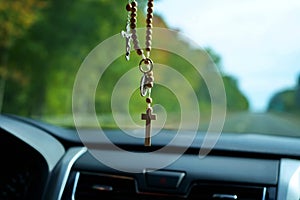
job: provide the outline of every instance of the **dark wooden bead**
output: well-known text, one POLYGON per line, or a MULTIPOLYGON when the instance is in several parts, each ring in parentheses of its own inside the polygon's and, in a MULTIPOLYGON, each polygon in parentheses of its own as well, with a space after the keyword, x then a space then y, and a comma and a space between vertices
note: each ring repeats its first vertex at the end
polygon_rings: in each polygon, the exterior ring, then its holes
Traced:
POLYGON ((136 18, 134 17, 133 16, 130 20, 131 23, 136 23, 136 18))
POLYGON ((148 13, 147 16, 147 18, 153 18, 153 14, 152 13, 148 13))
POLYGON ((131 3, 132 8, 133 7, 137 7, 137 3, 138 2, 134 1, 132 2, 131 3))
POLYGON ((151 18, 147 18, 146 21, 147 24, 151 24, 152 23, 152 19, 151 18))
POLYGON ((136 50, 136 51, 138 55, 142 55, 143 54, 143 50, 139 49, 136 50))
POLYGON ((131 13, 131 18, 136 17, 138 15, 134 12, 131 13))
POLYGON ((136 28, 136 24, 130 24, 130 28, 133 29, 135 29, 136 28))
POLYGON ((151 97, 147 97, 146 99, 146 103, 150 103, 151 105, 152 101, 152 98, 151 97))
POLYGON ((149 5, 147 6, 153 8, 154 6, 153 1, 149 1, 147 5, 149 5))
POLYGON ((151 29, 153 27, 152 24, 147 24, 146 27, 151 29))
POLYGON ((147 10, 148 13, 153 13, 153 8, 149 7, 147 10))
POLYGON ((152 51, 151 50, 151 47, 147 47, 144 49, 148 52, 152 51))
POLYGON ((137 8, 136 7, 132 7, 131 10, 132 13, 136 13, 137 12, 137 8))
POLYGON ((126 10, 129 11, 131 11, 132 7, 132 5, 128 3, 126 6, 126 10))

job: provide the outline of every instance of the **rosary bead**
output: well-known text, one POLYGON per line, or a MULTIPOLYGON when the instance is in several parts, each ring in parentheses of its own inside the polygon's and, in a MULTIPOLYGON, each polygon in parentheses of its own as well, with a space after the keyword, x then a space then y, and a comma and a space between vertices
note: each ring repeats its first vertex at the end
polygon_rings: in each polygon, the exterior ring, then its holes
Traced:
MULTIPOLYGON (((133 44, 135 50, 138 55, 143 55, 144 59, 145 57, 144 53, 139 44, 136 28, 137 26, 137 18, 138 3, 134 0, 132 0, 132 2, 127 4, 126 6, 126 10, 128 11, 130 15, 130 19, 128 19, 128 22, 131 29, 131 37, 133 44)), ((147 7, 146 28, 146 32, 145 51, 147 51, 147 56, 151 55, 150 54, 152 42, 150 41, 152 40, 153 14, 154 0, 148 0, 147 7)), ((147 66, 148 65, 150 64, 148 60, 146 58, 144 62, 147 66)), ((148 87, 152 87, 153 85, 153 81, 151 77, 152 82, 148 87)), ((152 77, 153 75, 150 76, 152 77)))
POLYGON ((152 36, 147 34, 146 37, 146 41, 151 41, 152 40, 152 36))
POLYGON ((136 28, 136 24, 131 23, 130 26, 131 29, 135 29, 136 28))
POLYGON ((138 40, 136 39, 137 40, 133 40, 134 48, 137 49, 139 48, 135 48, 139 46, 138 44, 138 40))
MULTIPOLYGON (((138 42, 135 42, 134 45, 134 49, 136 50, 140 49, 139 44, 138 46, 138 42)), ((137 54, 140 55, 142 54, 137 54)))
POLYGON ((147 35, 152 35, 152 29, 148 28, 147 27, 146 34, 147 35))
POLYGON ((152 22, 152 18, 147 18, 146 21, 147 24, 151 24, 152 22))
POLYGON ((138 2, 135 1, 131 2, 132 7, 137 7, 137 3, 138 2))
MULTIPOLYGON (((148 59, 145 59, 144 62, 145 65, 149 65, 150 63, 148 59)), ((148 73, 147 74, 149 77, 148 73)))
POLYGON ((132 6, 129 2, 126 6, 126 10, 129 11, 131 11, 132 7, 132 6))
POLYGON ((149 7, 148 6, 147 12, 149 13, 153 13, 153 8, 149 7))
POLYGON ((132 23, 136 23, 136 17, 131 17, 130 22, 132 23))
POLYGON ((147 103, 151 104, 152 102, 152 98, 151 97, 147 97, 146 99, 146 103, 147 103))
POLYGON ((148 13, 147 16, 147 18, 153 18, 153 14, 152 13, 148 13))
POLYGON ((151 112, 153 112, 153 108, 152 107, 148 107, 147 110, 148 111, 149 109, 149 112, 153 113, 151 112))
POLYGON ((131 29, 131 31, 132 35, 136 34, 136 29, 131 29))
POLYGON ((137 12, 137 8, 133 6, 131 9, 132 14, 133 13, 136 13, 137 12))
POLYGON ((139 49, 136 50, 136 51, 138 55, 142 55, 143 54, 143 50, 139 49))
POLYGON ((136 40, 137 39, 137 35, 132 33, 131 37, 133 39, 131 40, 136 40))
POLYGON ((132 12, 131 15, 132 18, 137 16, 138 15, 134 12, 132 12))
POLYGON ((149 1, 147 5, 149 5, 147 6, 153 8, 154 5, 152 1, 149 1))
POLYGON ((133 42, 134 48, 135 50, 140 49, 139 45, 137 40, 134 40, 133 42))
POLYGON ((145 43, 147 47, 150 47, 152 44, 152 42, 150 41, 146 41, 145 43))

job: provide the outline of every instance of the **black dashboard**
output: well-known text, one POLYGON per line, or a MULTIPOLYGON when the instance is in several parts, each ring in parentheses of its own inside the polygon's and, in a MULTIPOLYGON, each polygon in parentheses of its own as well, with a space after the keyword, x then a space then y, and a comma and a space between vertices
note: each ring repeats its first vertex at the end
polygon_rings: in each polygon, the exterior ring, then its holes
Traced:
MULTIPOLYGON (((0 199, 152 199, 231 199, 254 200, 258 199, 281 200, 300 200, 300 139, 293 137, 247 134, 222 133, 217 143, 207 156, 203 157, 199 156, 199 149, 205 137, 204 133, 199 132, 190 147, 186 148, 180 145, 172 145, 168 151, 159 151, 171 141, 175 130, 162 130, 160 134, 153 137, 151 147, 144 147, 142 140, 130 137, 119 130, 107 130, 106 134, 110 141, 114 144, 114 148, 106 142, 95 140, 98 130, 88 129, 84 130, 86 137, 84 143, 75 129, 66 129, 30 119, 11 115, 0 115, 0 146, 2 158, 0 176, 0 199), (114 168, 108 161, 114 160, 114 168), (157 168, 163 163, 168 163, 163 167, 157 168), (184 153, 178 156, 180 152, 184 153)), ((187 135, 182 137, 183 141, 187 135)))

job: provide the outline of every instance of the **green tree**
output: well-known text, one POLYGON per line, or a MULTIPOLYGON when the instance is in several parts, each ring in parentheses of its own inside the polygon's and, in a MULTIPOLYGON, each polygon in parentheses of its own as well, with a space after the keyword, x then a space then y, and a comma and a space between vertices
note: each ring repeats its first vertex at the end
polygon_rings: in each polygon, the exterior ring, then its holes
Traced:
POLYGON ((238 81, 233 77, 222 72, 222 57, 211 48, 209 47, 205 48, 205 50, 209 55, 214 64, 215 64, 220 71, 221 72, 224 85, 226 93, 227 103, 227 107, 228 111, 237 111, 248 110, 249 108, 249 103, 247 99, 243 93, 240 90, 238 86, 238 81))
POLYGON ((32 0, 14 1, 2 0, 0 3, 0 57, 0 110, 1 113, 3 103, 3 99, 5 91, 5 86, 7 78, 14 79, 19 82, 21 78, 18 71, 10 71, 8 67, 8 58, 11 49, 17 39, 23 36, 33 23, 39 18, 39 14, 40 10, 46 6, 46 2, 39 0, 32 0))
MULTIPOLYGON (((72 1, 51 0, 41 14, 40 18, 23 35, 18 37, 10 48, 10 59, 8 63, 11 71, 17 72, 13 75, 21 81, 8 80, 7 89, 4 101, 4 111, 29 116, 72 115, 72 95, 74 79, 81 64, 90 51, 97 45, 112 35, 119 34, 125 26, 127 18, 126 2, 104 0, 88 1, 84 0, 72 1)), ((155 62, 167 65, 174 68, 188 80, 196 93, 199 101, 199 106, 202 110, 210 111, 210 95, 202 78, 193 66, 183 58, 177 55, 154 48, 150 56, 155 62)), ((133 52, 130 61, 126 62, 123 56, 115 60, 103 75, 97 90, 95 98, 95 106, 98 113, 104 114, 111 113, 111 97, 113 88, 115 84, 125 72, 138 65, 140 58, 133 52)), ((170 42, 168 35, 163 35, 158 38, 153 38, 153 42, 162 42, 171 49, 187 51, 201 60, 199 66, 208 71, 211 67, 211 60, 207 55, 207 51, 214 62, 221 69, 221 56, 211 49, 204 50, 191 47, 189 43, 179 38, 177 42, 170 42)), ((247 101, 232 78, 224 76, 225 87, 230 105, 230 109, 246 109, 247 101)), ((157 86, 152 93, 155 103, 162 104, 168 112, 180 112, 179 104, 173 93, 166 88, 157 86)), ((139 113, 144 110, 145 102, 138 98, 138 90, 131 99, 130 113, 139 113)), ((145 27, 145 21, 144 4, 140 4, 138 16, 138 27, 145 27)), ((167 27, 166 23, 159 16, 155 16, 153 20, 154 26, 167 27)), ((171 82, 175 81, 167 74, 155 73, 156 78, 163 76, 171 82)), ((99 64, 108 58, 104 55, 99 58, 99 64)), ((91 74, 87 79, 98 78, 91 74)), ((106 51, 114 51, 114 47, 112 46, 106 51)), ((142 38, 139 43, 144 43, 142 38)))
MULTIPOLYGON (((109 37, 120 32, 125 26, 127 18, 126 3, 121 3, 118 1, 110 1, 104 0, 88 1, 84 0, 72 1, 51 0, 43 11, 40 19, 29 28, 26 29, 26 33, 16 39, 11 48, 11 58, 9 64, 11 69, 19 72, 24 80, 23 83, 11 81, 7 84, 8 92, 4 100, 5 106, 4 111, 6 112, 27 115, 59 114, 71 113, 72 96, 72 92, 74 80, 77 70, 87 54, 98 44, 109 37)), ((141 3, 138 15, 138 26, 143 23, 144 25, 143 5, 141 3)), ((103 99, 102 97, 97 99, 103 99)))

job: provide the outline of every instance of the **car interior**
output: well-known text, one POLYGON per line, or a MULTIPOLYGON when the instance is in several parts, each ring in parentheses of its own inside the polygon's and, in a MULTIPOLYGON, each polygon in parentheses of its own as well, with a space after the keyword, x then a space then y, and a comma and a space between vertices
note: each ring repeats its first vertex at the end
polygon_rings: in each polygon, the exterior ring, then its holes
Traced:
MULTIPOLYGON (((0 153, 2 160, 0 166, 0 200, 92 200, 101 199, 124 200, 134 199, 145 200, 190 200, 300 200, 300 78, 292 80, 293 87, 277 91, 270 96, 264 110, 256 111, 251 108, 252 102, 233 75, 229 74, 220 54, 212 48, 200 48, 185 35, 169 26, 161 11, 165 2, 171 12, 178 8, 186 12, 186 3, 197 9, 220 8, 222 2, 211 1, 212 7, 205 7, 205 1, 142 0, 116 1, 97 0, 63 1, 33 1, 0 1, 0 11, 6 17, 0 17, 0 48, 0 110, 0 153)), ((300 5, 297 1, 275 3, 277 10, 291 8, 293 12, 290 17, 295 17, 300 5)), ((242 9, 248 8, 246 2, 228 2, 233 5, 243 5, 242 9)), ((272 9, 271 2, 264 0, 261 6, 266 5, 272 9)), ((295 56, 296 68, 299 73, 299 59, 295 56)), ((257 73, 251 80, 260 84, 257 73)), ((264 75, 264 79, 275 76, 271 72, 264 75)), ((217 14, 216 22, 223 19, 217 14)), ((242 26, 242 18, 236 22, 242 26)), ((292 44, 299 44, 299 38, 292 44)))

